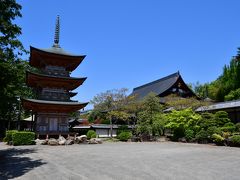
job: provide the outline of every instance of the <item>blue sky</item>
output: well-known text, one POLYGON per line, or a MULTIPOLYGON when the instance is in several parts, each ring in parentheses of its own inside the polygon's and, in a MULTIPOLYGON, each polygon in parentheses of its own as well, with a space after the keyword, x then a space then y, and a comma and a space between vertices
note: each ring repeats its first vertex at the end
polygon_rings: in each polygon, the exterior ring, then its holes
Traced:
POLYGON ((92 99, 94 95, 107 90, 122 87, 128 88, 130 93, 134 87, 144 84, 175 72, 179 70, 186 83, 195 83, 198 81, 201 83, 210 82, 215 79, 221 74, 224 64, 228 64, 232 56, 236 55, 237 47, 240 47, 240 32, 239 13, 240 1, 236 0, 198 0, 194 1, 190 0, 92 0, 73 0, 69 1, 57 0, 37 0, 31 1, 17 0, 23 6, 22 13, 23 17, 16 21, 22 28, 23 33, 20 38, 24 45, 29 51, 29 45, 39 48, 47 48, 52 46, 53 42, 56 16, 60 15, 61 30, 60 35, 60 45, 64 49, 75 54, 86 54, 87 56, 80 66, 72 74, 72 76, 87 76, 88 78, 82 86, 75 90, 78 94, 75 99, 81 101, 88 101, 92 99))

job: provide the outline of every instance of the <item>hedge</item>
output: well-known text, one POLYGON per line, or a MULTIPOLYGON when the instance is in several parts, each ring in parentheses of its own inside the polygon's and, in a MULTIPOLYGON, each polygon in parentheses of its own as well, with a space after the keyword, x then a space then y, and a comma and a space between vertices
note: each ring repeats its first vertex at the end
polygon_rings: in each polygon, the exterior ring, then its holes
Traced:
POLYGON ((15 146, 22 145, 30 145, 34 144, 35 134, 36 133, 30 132, 18 131, 20 132, 16 132, 12 134, 13 145, 15 146))
POLYGON ((8 143, 9 144, 12 140, 12 135, 17 132, 19 131, 16 130, 8 130, 7 132, 6 130, 6 135, 3 140, 3 141, 8 143))

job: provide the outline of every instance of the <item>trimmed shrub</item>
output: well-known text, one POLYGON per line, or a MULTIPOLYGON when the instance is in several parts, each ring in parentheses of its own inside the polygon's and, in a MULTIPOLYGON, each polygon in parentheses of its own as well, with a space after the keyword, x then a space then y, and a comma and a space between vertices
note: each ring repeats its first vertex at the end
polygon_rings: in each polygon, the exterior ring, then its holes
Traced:
POLYGON ((238 146, 239 148, 240 144, 240 135, 235 135, 231 137, 230 136, 230 140, 233 145, 234 146, 238 146))
POLYGON ((210 126, 212 127, 208 127, 207 132, 209 136, 212 136, 214 134, 221 134, 221 130, 219 129, 215 126, 210 126))
POLYGON ((19 131, 15 130, 8 130, 7 132, 6 130, 6 135, 3 140, 3 141, 8 143, 8 145, 11 140, 12 142, 12 135, 17 132, 19 131))
POLYGON ((96 138, 96 132, 93 130, 89 130, 87 133, 87 138, 90 139, 92 138, 96 138))
POLYGON ((190 129, 187 129, 185 132, 185 137, 188 141, 193 139, 194 137, 194 131, 190 129))
POLYGON ((127 132, 128 130, 128 126, 126 125, 122 125, 118 127, 120 128, 117 129, 117 136, 122 132, 127 132))
POLYGON ((218 145, 223 145, 224 141, 224 139, 221 135, 217 134, 213 134, 212 136, 213 142, 214 142, 218 145))
POLYGON ((121 141, 129 141, 127 140, 132 138, 132 133, 130 132, 122 132, 116 137, 121 141))
POLYGON ((12 134, 13 145, 15 146, 22 145, 31 145, 35 143, 34 141, 35 137, 35 133, 31 132, 18 131, 20 132, 16 132, 12 134))
POLYGON ((207 132, 208 131, 206 131, 203 129, 199 131, 196 135, 197 136, 195 136, 198 141, 198 142, 203 143, 207 143, 208 141, 209 136, 207 132))
POLYGON ((236 129, 236 131, 240 132, 240 123, 236 123, 235 125, 236 129))
POLYGON ((96 132, 95 134, 94 132, 91 136, 91 138, 96 138, 97 136, 96 132))
POLYGON ((234 126, 223 126, 225 127, 221 127, 220 130, 223 132, 231 132, 231 133, 235 131, 236 129, 236 127, 234 126))

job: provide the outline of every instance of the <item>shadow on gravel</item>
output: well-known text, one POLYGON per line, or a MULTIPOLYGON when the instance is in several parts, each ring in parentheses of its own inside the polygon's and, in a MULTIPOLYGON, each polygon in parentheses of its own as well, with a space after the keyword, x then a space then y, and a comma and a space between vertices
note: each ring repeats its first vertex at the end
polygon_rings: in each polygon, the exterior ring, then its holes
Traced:
POLYGON ((29 171, 46 163, 41 160, 42 159, 36 160, 34 160, 28 157, 25 157, 26 154, 34 153, 37 151, 33 149, 20 149, 10 148, 12 149, 0 150, 0 180, 5 180, 18 177, 23 175, 29 171))

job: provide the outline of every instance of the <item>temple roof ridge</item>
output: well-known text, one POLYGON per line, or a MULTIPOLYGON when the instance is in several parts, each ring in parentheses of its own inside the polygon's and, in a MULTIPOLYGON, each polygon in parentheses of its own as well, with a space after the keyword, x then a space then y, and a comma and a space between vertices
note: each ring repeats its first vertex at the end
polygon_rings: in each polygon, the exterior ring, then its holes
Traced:
POLYGON ((135 90, 140 89, 153 84, 166 80, 172 78, 176 77, 177 79, 180 75, 181 76, 179 71, 175 73, 174 73, 159 79, 148 83, 137 87, 132 90, 135 90))

